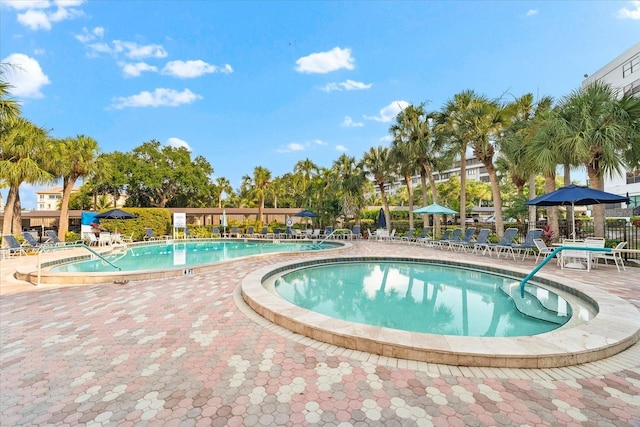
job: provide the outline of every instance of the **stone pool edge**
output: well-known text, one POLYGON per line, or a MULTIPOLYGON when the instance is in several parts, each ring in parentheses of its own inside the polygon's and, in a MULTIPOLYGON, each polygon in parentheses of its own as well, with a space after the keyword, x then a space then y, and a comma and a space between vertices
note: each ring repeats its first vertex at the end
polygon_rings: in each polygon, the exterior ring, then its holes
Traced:
MULTIPOLYGON (((572 289, 596 303, 599 311, 595 318, 585 324, 569 328, 563 328, 535 336, 499 338, 449 336, 410 332, 352 323, 332 318, 295 306, 267 290, 262 283, 264 278, 289 267, 299 265, 301 261, 289 261, 264 267, 249 273, 240 285, 242 298, 253 310, 268 320, 295 333, 320 341, 337 346, 394 358, 449 365, 506 368, 550 368, 568 366, 600 360, 614 355, 630 347, 640 339, 640 314, 634 306, 620 298, 589 285, 576 281, 562 279, 562 290, 572 289)), ((551 274, 540 273, 536 276, 546 281, 558 283, 551 274)), ((357 259, 369 260, 381 257, 363 257, 334 258, 346 261, 357 259)), ((470 262, 458 263, 486 270, 486 265, 470 262)), ((429 258, 402 258, 389 257, 385 259, 424 261, 429 258)), ((529 272, 521 269, 511 268, 505 269, 521 275, 529 272)), ((328 257, 318 257, 305 262, 320 261, 328 257)))

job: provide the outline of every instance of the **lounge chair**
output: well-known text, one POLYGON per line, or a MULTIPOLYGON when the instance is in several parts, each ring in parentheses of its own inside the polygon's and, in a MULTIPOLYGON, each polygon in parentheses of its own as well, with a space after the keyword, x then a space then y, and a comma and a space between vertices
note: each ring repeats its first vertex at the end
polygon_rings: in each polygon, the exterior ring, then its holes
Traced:
POLYGON ((466 252, 468 248, 472 248, 472 253, 478 254, 480 250, 484 250, 489 242, 490 229, 481 229, 478 233, 477 237, 476 237, 475 241, 472 241, 467 244, 460 246, 460 250, 466 252))
POLYGON ((448 250, 454 250, 461 251, 463 246, 469 244, 472 240, 475 234, 476 228, 474 227, 470 227, 465 230, 465 234, 461 239, 457 241, 452 241, 454 240, 449 241, 448 250))
POLYGON ((22 235, 27 244, 28 245, 23 245, 28 247, 26 248, 38 250, 43 246, 46 244, 42 243, 41 243, 37 241, 33 235, 29 232, 22 232, 22 235))
MULTIPOLYGON (((518 228, 507 228, 503 234, 503 236, 499 242, 495 244, 491 244, 487 245, 486 251, 488 251, 491 258, 491 252, 495 252, 499 259, 501 253, 505 252, 505 258, 510 252, 515 260, 515 254, 513 250, 513 243, 518 233, 518 228)), ((483 254, 485 253, 483 250, 483 254)))
POLYGON ((83 241, 82 239, 75 241, 64 241, 60 240, 56 233, 52 230, 46 230, 45 233, 48 239, 45 243, 45 245, 48 241, 51 245, 59 246, 82 243, 83 241))
POLYGON ((414 228, 410 228, 407 233, 407 234, 396 239, 397 240, 404 242, 411 242, 414 238, 415 229, 414 228))
POLYGON ((626 271, 626 269, 622 255, 620 251, 627 245, 627 241, 624 241, 617 244, 615 248, 613 248, 611 252, 594 252, 594 269, 597 265, 599 260, 601 259, 605 260, 605 264, 608 264, 608 260, 613 260, 619 272, 622 265, 623 271, 626 271))
POLYGON ((416 244, 422 244, 430 242, 433 239, 430 235, 433 227, 427 226, 422 231, 419 236, 416 236, 412 241, 416 244))
POLYGON ((535 238, 537 239, 533 239, 534 244, 536 247, 537 251, 536 260, 536 265, 539 261, 539 257, 542 255, 546 256, 545 257, 553 252, 555 248, 549 247, 546 244, 541 238, 535 238))
POLYGON ((223 236, 222 235, 220 231, 219 227, 215 226, 212 228, 212 232, 211 236, 212 238, 217 237, 219 238, 223 236))
MULTIPOLYGON (((451 243, 452 242, 456 242, 460 241, 460 237, 462 233, 462 228, 456 228, 450 232, 448 238, 442 238, 434 242, 434 246, 436 246, 440 249, 449 248, 451 243)), ((449 229, 444 232, 446 233, 449 229)))
POLYGON ((439 239, 433 239, 425 243, 432 247, 439 246, 440 242, 448 240, 451 236, 453 232, 453 229, 445 229, 439 239))
POLYGON ((512 245, 512 250, 524 253, 523 254, 522 259, 523 261, 528 253, 534 254, 536 247, 534 243, 534 239, 541 238, 543 230, 541 229, 531 229, 526 234, 524 242, 521 244, 516 245, 512 245))
POLYGON ((99 245, 99 241, 94 232, 86 232, 82 233, 83 242, 88 246, 97 246, 99 245))
POLYGON ((144 240, 158 240, 162 238, 160 236, 156 236, 151 228, 147 227, 145 229, 145 233, 144 240))
POLYGON ((233 226, 232 228, 231 226, 229 233, 226 235, 230 238, 240 238, 241 236, 241 234, 237 226, 233 226))
POLYGON ((246 232, 241 236, 245 238, 250 238, 255 237, 254 227, 252 226, 248 226, 246 232))
POLYGON ((25 248, 19 243, 15 236, 11 235, 2 235, 2 244, 7 250, 8 248, 9 256, 14 255, 27 255, 25 248))
POLYGON ((362 238, 361 229, 360 225, 357 225, 357 224, 353 226, 352 233, 352 237, 355 239, 360 239, 362 238))

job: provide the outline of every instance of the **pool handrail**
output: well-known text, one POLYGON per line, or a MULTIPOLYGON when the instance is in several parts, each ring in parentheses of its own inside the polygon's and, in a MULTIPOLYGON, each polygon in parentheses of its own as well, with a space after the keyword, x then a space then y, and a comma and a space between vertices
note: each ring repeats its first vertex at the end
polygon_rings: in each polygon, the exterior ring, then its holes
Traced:
POLYGON ((37 284, 40 285, 40 280, 42 267, 41 263, 40 254, 45 251, 59 249, 66 249, 75 247, 84 248, 94 255, 99 258, 103 261, 119 271, 121 271, 121 268, 112 263, 99 253, 91 248, 87 245, 83 243, 74 243, 69 245, 61 246, 42 246, 38 252, 37 267, 37 278, 38 276, 37 284))
POLYGON ((353 234, 351 230, 347 228, 343 228, 345 229, 337 229, 333 230, 330 234, 324 237, 321 241, 317 243, 317 246, 321 245, 321 244, 329 239, 335 234, 338 232, 349 232, 350 236, 351 235, 353 234))
POLYGON ((606 248, 578 246, 559 246, 549 253, 546 258, 543 259, 541 263, 536 266, 528 275, 524 277, 520 284, 520 294, 523 299, 525 291, 524 289, 527 282, 530 279, 547 263, 556 256, 556 254, 564 250, 578 250, 582 251, 605 252, 610 252, 613 250, 610 248, 606 248))

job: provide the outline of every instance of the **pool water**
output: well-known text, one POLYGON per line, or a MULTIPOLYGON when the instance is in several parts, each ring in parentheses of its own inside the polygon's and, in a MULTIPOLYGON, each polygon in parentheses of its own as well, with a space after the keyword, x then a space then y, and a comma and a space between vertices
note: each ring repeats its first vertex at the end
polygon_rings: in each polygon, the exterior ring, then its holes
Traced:
MULTIPOLYGON (((315 251, 336 248, 339 244, 328 242, 319 243, 301 242, 280 242, 233 241, 215 240, 217 241, 179 242, 165 242, 152 245, 132 246, 104 257, 122 271, 159 270, 204 265, 235 258, 261 254, 283 252, 315 251)), ((114 267, 100 259, 95 259, 65 264, 54 267, 50 270, 60 272, 112 272, 117 271, 114 267)))
POLYGON ((448 335, 490 337, 530 336, 554 330, 567 322, 572 316, 572 309, 568 302, 549 289, 532 285, 528 287, 525 300, 515 302, 508 294, 519 284, 519 280, 496 274, 459 267, 410 262, 358 261, 350 262, 315 265, 283 273, 274 282, 275 290, 286 300, 298 306, 332 317, 359 323, 408 331, 448 335))

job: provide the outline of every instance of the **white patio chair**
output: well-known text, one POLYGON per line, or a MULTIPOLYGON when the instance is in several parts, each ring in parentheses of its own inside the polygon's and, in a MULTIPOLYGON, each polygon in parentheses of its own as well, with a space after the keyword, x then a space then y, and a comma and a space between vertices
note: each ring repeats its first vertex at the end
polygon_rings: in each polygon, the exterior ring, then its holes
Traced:
POLYGON ((620 250, 626 246, 628 242, 624 241, 617 244, 615 248, 613 248, 611 252, 599 252, 595 254, 594 261, 594 268, 598 265, 598 261, 601 259, 605 260, 605 264, 608 264, 608 260, 613 260, 619 272, 621 265, 624 272, 626 269, 620 250))

